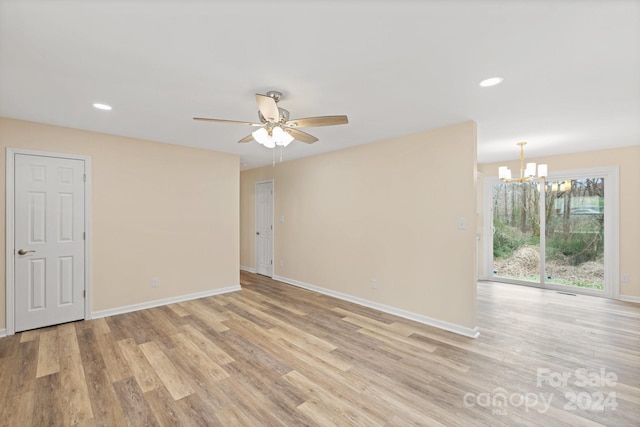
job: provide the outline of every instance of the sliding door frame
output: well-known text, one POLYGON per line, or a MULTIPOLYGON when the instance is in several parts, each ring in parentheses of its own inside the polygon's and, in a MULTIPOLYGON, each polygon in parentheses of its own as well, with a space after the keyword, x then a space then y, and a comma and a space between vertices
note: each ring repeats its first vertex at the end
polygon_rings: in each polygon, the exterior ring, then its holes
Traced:
MULTIPOLYGON (((483 280, 510 283, 563 291, 571 290, 583 294, 593 295, 619 299, 619 216, 619 166, 593 168, 561 171, 550 173, 546 181, 600 177, 604 178, 605 193, 604 212, 604 267, 605 271, 604 284, 604 290, 600 291, 548 283, 544 280, 546 232, 545 227, 545 221, 540 221, 540 283, 519 280, 494 277, 493 273, 493 186, 500 183, 498 177, 485 177, 483 187, 483 212, 484 220, 483 233, 484 237, 483 254, 483 270, 481 276, 483 280)), ((543 191, 540 195, 540 214, 544 212, 545 195, 543 191)))

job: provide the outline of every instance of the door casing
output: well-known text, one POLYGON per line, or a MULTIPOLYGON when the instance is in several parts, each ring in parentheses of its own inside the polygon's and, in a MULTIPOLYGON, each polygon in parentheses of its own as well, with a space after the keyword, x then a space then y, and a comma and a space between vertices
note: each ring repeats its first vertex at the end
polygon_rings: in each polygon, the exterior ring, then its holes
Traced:
POLYGON ((83 155, 31 150, 7 147, 6 152, 6 189, 5 212, 6 218, 5 251, 6 313, 6 335, 13 335, 15 331, 14 305, 15 293, 14 255, 15 229, 14 206, 15 197, 14 166, 14 159, 16 154, 22 154, 36 156, 84 160, 86 177, 85 188, 85 204, 84 208, 86 239, 85 237, 84 261, 85 305, 85 320, 91 319, 91 263, 90 254, 92 229, 91 224, 91 192, 92 174, 91 157, 83 155))

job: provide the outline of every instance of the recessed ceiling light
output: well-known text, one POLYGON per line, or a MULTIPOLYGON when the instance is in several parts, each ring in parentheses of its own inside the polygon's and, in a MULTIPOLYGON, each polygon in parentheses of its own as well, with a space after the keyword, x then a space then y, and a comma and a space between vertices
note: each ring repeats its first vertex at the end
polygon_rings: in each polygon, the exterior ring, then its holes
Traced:
POLYGON ((94 107, 98 109, 105 110, 112 110, 112 107, 108 105, 99 103, 94 103, 93 106, 94 107))
POLYGON ((501 77, 491 77, 493 78, 488 78, 483 80, 479 82, 479 86, 484 87, 489 87, 497 85, 503 82, 504 79, 501 77))

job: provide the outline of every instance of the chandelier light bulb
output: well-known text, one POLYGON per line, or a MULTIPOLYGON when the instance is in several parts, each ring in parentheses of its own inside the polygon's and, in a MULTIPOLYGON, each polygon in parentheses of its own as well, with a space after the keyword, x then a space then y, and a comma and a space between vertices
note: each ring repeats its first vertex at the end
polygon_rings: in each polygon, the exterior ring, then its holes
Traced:
POLYGON ((539 165, 538 166, 538 177, 542 178, 546 178, 547 174, 547 164, 541 164, 539 165))

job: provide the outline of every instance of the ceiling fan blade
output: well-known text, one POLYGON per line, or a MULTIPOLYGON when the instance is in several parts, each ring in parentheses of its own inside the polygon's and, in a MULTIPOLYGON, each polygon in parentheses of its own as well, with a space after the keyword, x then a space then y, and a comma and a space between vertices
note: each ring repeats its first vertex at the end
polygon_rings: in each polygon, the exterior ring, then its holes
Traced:
POLYGON ((249 134, 249 135, 238 141, 238 143, 245 143, 253 141, 254 139, 252 134, 249 134))
POLYGON ((287 128, 287 132, 297 140, 305 143, 310 144, 315 142, 319 139, 309 134, 299 130, 291 128, 287 128))
POLYGON ((262 114, 265 119, 270 122, 275 122, 279 121, 280 117, 279 111, 276 103, 275 99, 269 96, 258 94, 256 94, 256 100, 259 110, 262 114))
POLYGON ((220 119, 206 118, 194 117, 193 120, 205 121, 218 122, 225 123, 240 124, 252 126, 263 126, 262 124, 249 122, 241 121, 230 120, 220 119))
POLYGON ((311 127, 328 126, 344 124, 348 124, 348 119, 346 115, 337 115, 333 116, 324 116, 304 118, 294 119, 287 121, 286 125, 296 128, 305 127, 311 127))

